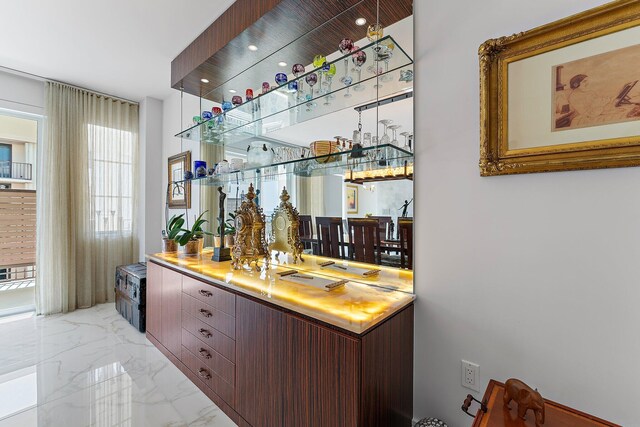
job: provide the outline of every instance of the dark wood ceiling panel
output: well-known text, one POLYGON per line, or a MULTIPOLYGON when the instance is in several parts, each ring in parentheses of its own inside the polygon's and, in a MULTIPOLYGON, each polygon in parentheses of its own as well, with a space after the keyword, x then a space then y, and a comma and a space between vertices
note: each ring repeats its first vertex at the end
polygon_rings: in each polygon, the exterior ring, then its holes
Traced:
POLYGON ((282 0, 236 0, 225 12, 172 61, 171 68, 171 84, 174 88, 185 77, 195 70, 204 62, 235 38, 239 34, 258 20, 282 0))
MULTIPOLYGON (((257 89, 263 80, 271 81, 277 71, 289 73, 292 65, 297 62, 309 64, 315 54, 327 55, 337 50, 338 43, 342 38, 347 37, 357 40, 365 37, 366 27, 355 26, 355 18, 364 17, 369 22, 376 22, 376 0, 239 0, 172 62, 172 87, 177 89, 182 86, 189 93, 220 101, 222 91, 210 93, 211 89, 222 85, 258 62, 263 61, 262 67, 257 67, 233 82, 242 96, 245 88, 257 89), (243 30, 238 31, 238 23, 251 21, 255 17, 254 13, 247 15, 240 10, 231 9, 237 6, 243 8, 261 7, 268 10, 260 18, 256 19, 243 30), (277 62, 282 60, 288 63, 287 68, 277 68, 277 62), (255 53, 246 48, 252 43, 260 49, 255 53), (200 78, 208 78, 209 84, 202 84, 200 78), (278 52, 277 59, 273 52, 278 52)), ((380 0, 380 22, 385 27, 413 14, 413 0, 380 0)))

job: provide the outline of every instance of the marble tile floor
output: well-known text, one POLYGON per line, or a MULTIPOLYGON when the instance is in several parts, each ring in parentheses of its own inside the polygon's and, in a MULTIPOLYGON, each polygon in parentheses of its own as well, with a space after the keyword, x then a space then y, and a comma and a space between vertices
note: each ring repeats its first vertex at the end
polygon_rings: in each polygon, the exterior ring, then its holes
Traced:
POLYGON ((140 333, 119 315, 112 302, 62 315, 44 316, 23 315, 12 318, 0 318, 0 427, 24 427, 145 426, 154 427, 201 426, 230 427, 236 425, 192 383, 140 333))

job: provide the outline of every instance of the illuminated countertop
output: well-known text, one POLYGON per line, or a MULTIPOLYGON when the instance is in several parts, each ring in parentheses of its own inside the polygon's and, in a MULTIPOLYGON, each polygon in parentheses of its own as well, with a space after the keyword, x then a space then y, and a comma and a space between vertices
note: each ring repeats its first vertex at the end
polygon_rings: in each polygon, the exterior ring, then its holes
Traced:
MULTIPOLYGON (((370 268, 381 269, 380 277, 376 278, 349 277, 338 272, 330 276, 323 271, 319 274, 320 267, 318 263, 327 259, 307 255, 303 264, 272 265, 268 270, 259 272, 254 270, 233 270, 229 262, 211 262, 211 250, 205 250, 200 256, 185 256, 181 253, 175 254, 157 253, 146 257, 151 261, 180 270, 206 281, 212 282, 238 292, 273 304, 357 334, 362 334, 383 320, 391 316, 412 302, 416 297, 411 293, 381 287, 386 276, 390 281, 389 286, 396 287, 402 279, 412 279, 412 272, 397 270, 394 277, 394 269, 364 264, 349 264, 353 265, 364 265, 370 268), (292 269, 293 268, 312 276, 349 280, 344 286, 330 291, 313 286, 294 283, 283 279, 276 273, 292 269), (376 282, 374 286, 362 282, 376 282)), ((409 285, 405 283, 402 288, 409 289, 409 285)))

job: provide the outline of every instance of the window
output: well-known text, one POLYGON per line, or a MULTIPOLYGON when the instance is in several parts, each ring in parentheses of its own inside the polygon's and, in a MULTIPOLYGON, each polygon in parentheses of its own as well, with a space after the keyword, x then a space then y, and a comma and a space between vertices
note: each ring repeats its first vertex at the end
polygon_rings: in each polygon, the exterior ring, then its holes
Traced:
POLYGON ((89 124, 88 129, 89 161, 89 180, 91 200, 91 211, 94 231, 98 233, 111 233, 122 232, 129 235, 132 231, 133 223, 133 201, 134 183, 133 174, 134 146, 132 133, 118 129, 89 124))

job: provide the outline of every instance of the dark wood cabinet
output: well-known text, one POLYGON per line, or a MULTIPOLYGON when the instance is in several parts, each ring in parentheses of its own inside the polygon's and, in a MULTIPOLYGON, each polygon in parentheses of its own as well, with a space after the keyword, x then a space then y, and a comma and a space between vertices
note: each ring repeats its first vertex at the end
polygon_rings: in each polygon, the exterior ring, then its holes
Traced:
POLYGON ((166 348, 174 355, 179 358, 182 352, 181 337, 181 324, 182 278, 182 274, 166 268, 162 268, 162 291, 161 324, 162 336, 161 341, 166 348))
POLYGON ((310 427, 411 426, 412 413, 413 339, 413 304, 407 306, 365 333, 360 335, 345 331, 238 293, 231 292, 218 285, 210 284, 150 262, 147 285, 149 333, 150 340, 224 411, 239 425, 259 427, 310 427))
POLYGON ((162 342, 161 326, 162 310, 161 308, 162 304, 162 273, 164 268, 156 264, 149 262, 147 265, 147 281, 146 304, 147 308, 146 321, 146 332, 152 335, 158 340, 162 342))

